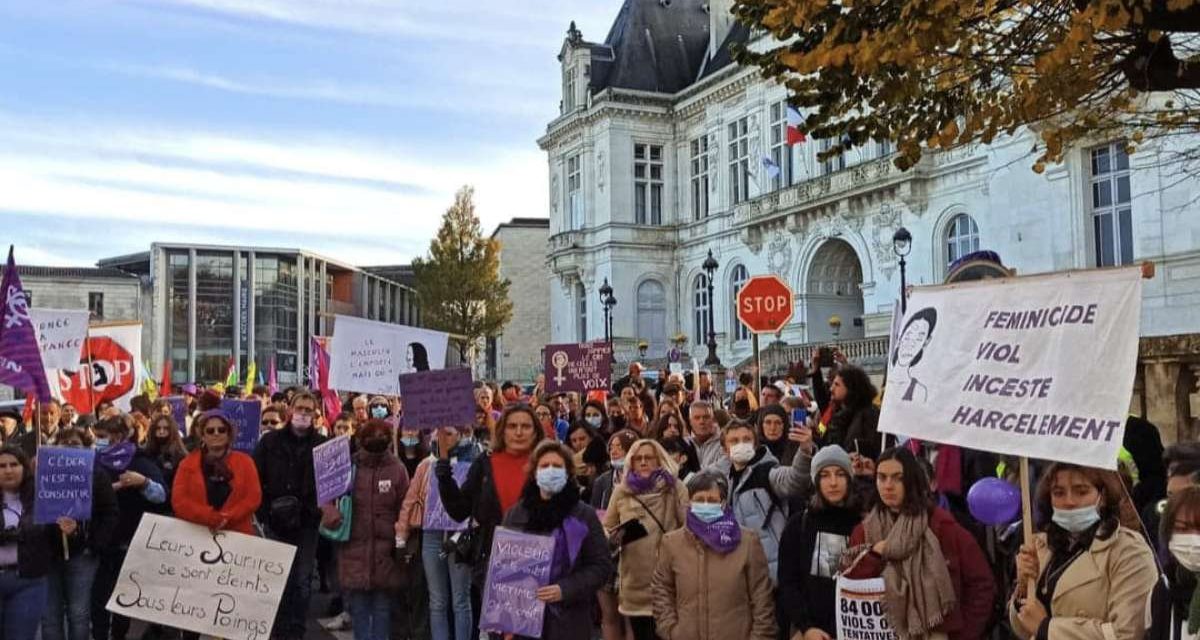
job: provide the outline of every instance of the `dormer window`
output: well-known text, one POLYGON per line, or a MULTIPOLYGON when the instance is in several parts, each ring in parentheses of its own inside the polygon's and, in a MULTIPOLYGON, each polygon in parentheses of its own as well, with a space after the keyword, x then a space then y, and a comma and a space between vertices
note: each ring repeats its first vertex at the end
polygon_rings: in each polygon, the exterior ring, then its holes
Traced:
POLYGON ((563 99, 563 112, 566 113, 573 111, 576 107, 576 78, 577 74, 575 65, 570 65, 564 68, 563 99))

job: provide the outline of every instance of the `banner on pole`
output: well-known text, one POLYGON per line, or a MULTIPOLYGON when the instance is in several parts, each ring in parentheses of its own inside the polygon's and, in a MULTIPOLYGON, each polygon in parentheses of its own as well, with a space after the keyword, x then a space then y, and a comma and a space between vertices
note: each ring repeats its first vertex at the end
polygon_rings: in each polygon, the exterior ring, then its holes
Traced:
POLYGON ((474 424, 475 415, 474 384, 471 371, 465 368, 458 368, 399 375, 399 386, 404 404, 404 425, 409 428, 434 429, 447 426, 468 427, 474 424))
POLYGON ((76 372, 58 371, 58 386, 63 400, 72 404, 83 414, 94 410, 94 403, 110 401, 123 410, 129 412, 131 398, 140 393, 137 377, 141 359, 142 325, 138 323, 89 328, 80 362, 86 362, 90 355, 91 367, 81 365, 76 372))
POLYGON ((549 536, 532 535, 498 526, 495 531, 485 586, 482 598, 482 610, 479 627, 481 631, 537 638, 542 636, 545 603, 536 598, 537 589, 548 584, 555 540, 549 536))
POLYGON ((997 279, 914 289, 888 367, 888 383, 879 421, 881 431, 999 453, 1060 461, 1114 470, 1132 390, 1138 345, 1142 282, 1139 268, 1076 272, 1021 278, 997 279))
POLYGON ((268 640, 296 549, 290 545, 229 531, 212 532, 206 527, 146 512, 141 520, 119 573, 117 583, 107 604, 107 611, 152 623, 183 629, 208 636, 233 640, 268 640))
POLYGON ((59 517, 67 517, 80 521, 90 520, 92 512, 92 485, 95 450, 90 448, 40 446, 37 451, 37 465, 35 481, 34 523, 42 525, 55 523, 59 517))
MULTIPOLYGON (((439 481, 435 473, 430 472, 429 482, 425 508, 423 516, 422 529, 429 531, 462 531, 467 529, 467 520, 459 521, 452 519, 446 511, 438 489, 439 481)), ((471 463, 467 462, 453 462, 452 467, 453 480, 461 487, 467 476, 471 463)))
POLYGON ((399 395, 397 378, 402 374, 440 369, 444 366, 449 334, 429 330, 339 315, 335 319, 330 358, 329 386, 337 390, 386 395, 399 395))
POLYGON ((36 309, 30 309, 30 316, 36 331, 45 369, 58 369, 70 371, 76 371, 87 364, 83 349, 88 330, 89 310, 36 309))
POLYGON ((837 639, 842 640, 896 640, 897 636, 886 616, 885 586, 883 578, 855 580, 839 576, 837 580, 837 639))
POLYGON ((350 440, 348 436, 339 436, 313 448, 312 455, 318 506, 330 503, 351 491, 352 465, 350 447, 350 440))
POLYGON ((546 378, 546 391, 550 393, 577 392, 581 394, 598 389, 606 389, 610 387, 612 353, 611 346, 606 342, 547 344, 544 349, 544 370, 546 378))

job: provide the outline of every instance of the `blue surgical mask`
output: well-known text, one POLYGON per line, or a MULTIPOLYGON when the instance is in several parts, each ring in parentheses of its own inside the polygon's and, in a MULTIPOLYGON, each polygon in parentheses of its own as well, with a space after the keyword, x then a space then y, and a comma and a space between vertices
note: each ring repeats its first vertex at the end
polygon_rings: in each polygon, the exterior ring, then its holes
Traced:
POLYGON ((110 443, 109 439, 105 438, 97 438, 95 441, 95 447, 98 449, 102 449, 108 447, 110 443))
POLYGON ((387 407, 381 406, 375 406, 370 409, 371 417, 377 419, 385 419, 388 415, 388 411, 387 407))
POLYGON ((405 436, 400 439, 402 445, 408 447, 414 447, 418 445, 420 441, 418 437, 412 436, 405 436))
POLYGON ((1054 509, 1052 518, 1053 522, 1070 533, 1080 533, 1088 529, 1101 520, 1097 504, 1073 509, 1054 509))
POLYGON ((603 422, 603 418, 600 416, 592 416, 586 418, 586 422, 594 429, 599 429, 603 422))
POLYGON ((724 510, 722 506, 718 504, 708 503, 692 503, 690 507, 692 513, 701 520, 707 523, 711 523, 721 518, 724 514, 724 510))
POLYGON ((565 469, 560 467, 547 467, 536 470, 536 481, 539 488, 550 494, 556 494, 563 490, 567 482, 567 473, 565 469))

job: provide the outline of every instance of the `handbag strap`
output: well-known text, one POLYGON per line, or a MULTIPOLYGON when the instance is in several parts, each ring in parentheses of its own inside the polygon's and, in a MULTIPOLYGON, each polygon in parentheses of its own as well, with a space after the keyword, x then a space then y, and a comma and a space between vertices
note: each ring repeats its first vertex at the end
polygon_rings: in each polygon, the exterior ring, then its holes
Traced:
POLYGON ((663 534, 667 533, 667 532, 663 524, 650 508, 637 496, 631 493, 631 497, 641 505, 647 513, 653 520, 663 534))

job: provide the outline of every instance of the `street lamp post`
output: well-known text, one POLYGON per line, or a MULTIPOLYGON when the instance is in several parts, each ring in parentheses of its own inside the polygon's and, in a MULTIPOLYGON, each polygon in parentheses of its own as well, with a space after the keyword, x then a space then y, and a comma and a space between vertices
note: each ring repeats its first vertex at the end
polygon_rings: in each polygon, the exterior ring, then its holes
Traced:
POLYGON ((901 227, 893 234, 893 248, 894 252, 899 258, 900 280, 900 299, 902 315, 906 313, 906 291, 907 287, 906 278, 906 256, 910 253, 911 249, 912 235, 906 228, 901 227))
POLYGON ((611 362, 616 362, 615 355, 612 346, 612 308, 616 306, 617 302, 613 294, 613 290, 606 277, 599 291, 600 300, 604 310, 604 319, 605 339, 610 349, 610 354, 611 362))
POLYGON ((708 353, 704 363, 708 367, 720 367, 721 363, 716 352, 717 344, 715 334, 715 328, 713 311, 715 304, 714 297, 714 275, 719 266, 710 249, 702 266, 707 275, 707 285, 708 303, 707 307, 708 323, 708 329, 707 341, 708 353))

